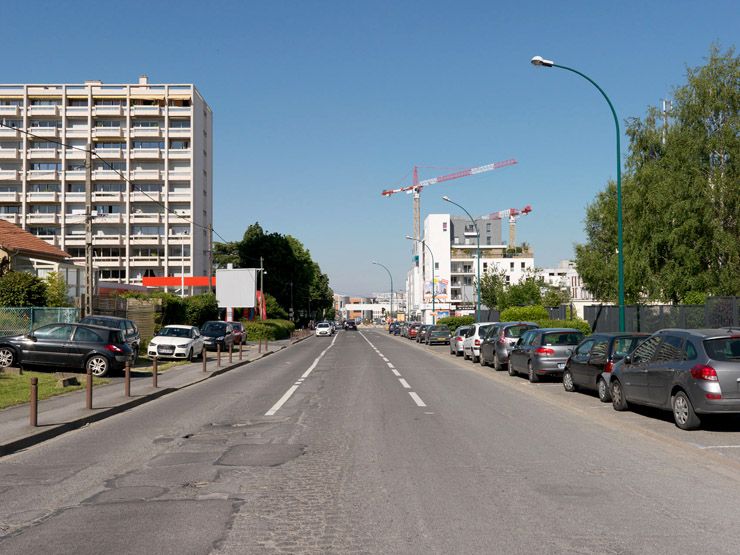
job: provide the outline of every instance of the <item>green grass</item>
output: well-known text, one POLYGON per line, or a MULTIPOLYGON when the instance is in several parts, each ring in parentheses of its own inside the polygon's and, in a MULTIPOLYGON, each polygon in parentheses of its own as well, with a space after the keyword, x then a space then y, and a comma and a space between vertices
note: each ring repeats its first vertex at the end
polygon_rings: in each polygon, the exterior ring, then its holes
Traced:
MULTIPOLYGON (((30 396, 30 379, 34 377, 38 378, 38 399, 42 400, 54 396, 82 389, 85 387, 85 374, 78 374, 79 386, 57 387, 58 380, 52 372, 40 372, 24 371, 22 376, 0 373, 0 409, 29 402, 30 396)), ((109 383, 109 379, 93 377, 93 386, 109 383)))

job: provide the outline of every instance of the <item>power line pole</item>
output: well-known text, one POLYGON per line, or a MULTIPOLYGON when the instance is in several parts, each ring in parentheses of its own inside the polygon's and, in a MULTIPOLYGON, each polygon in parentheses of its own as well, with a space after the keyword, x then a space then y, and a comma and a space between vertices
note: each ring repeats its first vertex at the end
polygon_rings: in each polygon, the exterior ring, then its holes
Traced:
POLYGON ((91 151, 92 145, 88 142, 86 153, 86 161, 85 165, 86 169, 85 204, 85 230, 86 234, 85 253, 85 296, 84 311, 85 315, 90 315, 93 311, 93 271, 92 222, 92 168, 91 151))
POLYGON ((663 119, 662 140, 662 144, 665 146, 666 142, 669 120, 669 114, 672 109, 672 101, 670 100, 662 99, 662 115, 663 119))

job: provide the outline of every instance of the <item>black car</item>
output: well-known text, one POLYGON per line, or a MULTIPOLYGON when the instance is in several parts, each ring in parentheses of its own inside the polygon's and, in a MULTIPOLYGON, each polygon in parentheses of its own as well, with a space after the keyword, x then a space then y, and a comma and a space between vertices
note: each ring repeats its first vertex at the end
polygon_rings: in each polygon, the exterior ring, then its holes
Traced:
POLYGON ((138 357, 140 350, 141 339, 137 325, 133 320, 124 318, 102 315, 89 315, 80 320, 80 323, 118 329, 122 331, 125 341, 131 348, 134 354, 133 358, 134 362, 138 357))
POLYGON ((350 330, 357 331, 357 326, 355 321, 353 320, 349 320, 345 322, 345 330, 350 330))
POLYGON ((199 329, 204 339, 204 345, 207 350, 216 350, 219 345, 222 351, 227 351, 234 343, 234 337, 232 325, 223 321, 208 321, 199 329))
POLYGON ((622 359, 629 354, 643 341, 650 335, 646 333, 633 333, 613 332, 594 334, 584 339, 575 349, 567 361, 563 374, 563 385, 566 391, 572 392, 581 387, 585 389, 596 390, 602 402, 610 402, 611 398, 608 385, 601 376, 603 372, 610 373, 615 363, 622 359))
POLYGON ((106 376, 109 372, 123 369, 126 362, 132 359, 133 351, 124 339, 122 331, 106 327, 76 323, 57 323, 43 326, 29 334, 0 338, 0 367, 17 366, 41 366, 59 368, 90 369, 95 376, 106 376))

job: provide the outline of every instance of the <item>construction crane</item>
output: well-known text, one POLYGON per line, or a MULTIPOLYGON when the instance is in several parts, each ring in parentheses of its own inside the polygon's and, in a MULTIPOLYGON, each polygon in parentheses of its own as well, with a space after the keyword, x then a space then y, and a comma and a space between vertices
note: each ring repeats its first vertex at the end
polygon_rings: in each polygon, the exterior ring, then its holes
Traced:
POLYGON ((532 210, 531 205, 527 205, 521 209, 511 208, 491 213, 487 216, 483 216, 482 219, 500 220, 505 218, 509 218, 509 247, 515 247, 516 227, 516 220, 521 216, 529 214, 532 210))
POLYGON ((421 237, 420 220, 420 194, 424 187, 438 183, 449 181, 472 175, 488 172, 504 167, 513 165, 518 162, 513 159, 507 160, 486 165, 463 170, 453 173, 421 181, 418 178, 418 167, 414 165, 413 172, 413 179, 411 185, 395 189, 384 190, 381 194, 389 198, 392 194, 404 192, 408 194, 413 194, 413 218, 415 245, 415 253, 418 248, 418 241, 421 237))

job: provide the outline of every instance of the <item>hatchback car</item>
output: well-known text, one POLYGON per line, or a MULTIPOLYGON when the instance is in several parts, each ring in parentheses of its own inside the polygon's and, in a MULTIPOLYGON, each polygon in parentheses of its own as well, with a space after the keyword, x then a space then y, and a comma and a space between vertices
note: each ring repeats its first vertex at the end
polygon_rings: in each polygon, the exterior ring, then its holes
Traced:
POLYGON ((480 346, 483 338, 496 323, 495 322, 474 323, 469 327, 463 342, 463 358, 472 360, 474 363, 480 361, 480 346))
POLYGON ((332 335, 332 331, 331 326, 328 322, 319 322, 316 326, 315 330, 315 334, 317 337, 324 336, 328 337, 332 335))
POLYGON ((203 337, 206 350, 217 350, 217 347, 220 347, 222 352, 228 350, 230 346, 233 346, 234 338, 231 324, 224 321, 206 321, 200 329, 200 332, 203 337))
POLYGON ((80 323, 100 326, 119 329, 123 332, 125 341, 131 348, 134 354, 133 360, 137 360, 140 350, 141 340, 139 331, 135 322, 131 319, 102 315, 89 315, 80 320, 80 323))
POLYGON ((202 356, 205 351, 205 347, 204 340, 197 327, 185 325, 169 325, 161 328, 155 336, 151 340, 147 348, 147 357, 154 358, 188 359, 193 361, 202 356))
POLYGON ((427 324, 423 324, 419 326, 415 339, 417 343, 419 343, 424 342, 427 331, 431 326, 432 325, 427 324))
POLYGON ((232 330, 234 335, 234 345, 239 345, 243 344, 246 339, 246 331, 243 324, 237 321, 229 321, 228 323, 232 326, 232 330))
POLYGON ((350 331, 357 331, 357 325, 355 320, 347 320, 345 323, 345 330, 350 331))
POLYGON ((408 328, 406 337, 409 339, 415 339, 421 324, 417 323, 411 323, 408 328))
POLYGON ((514 376, 520 373, 526 373, 530 382, 534 383, 539 381, 541 375, 562 375, 568 357, 572 354, 573 350, 581 341, 584 335, 581 331, 570 328, 539 328, 525 331, 511 352, 509 362, 509 374, 514 376))
POLYGON ((567 361, 563 373, 563 385, 566 391, 571 392, 581 388, 597 391, 601 402, 610 402, 611 398, 607 384, 601 376, 604 372, 608 373, 612 371, 614 364, 629 354, 644 340, 650 335, 646 333, 627 333, 615 332, 613 333, 599 333, 586 337, 575 349, 567 361))
POLYGON ((702 414, 740 414, 740 329, 735 328, 690 330, 678 329, 664 329, 652 335, 615 366, 610 376, 610 384, 613 408, 619 411, 626 410, 630 403, 655 407, 672 411, 676 426, 686 430, 699 428, 702 414))
POLYGON ((495 370, 505 370, 508 366, 510 353, 523 333, 530 329, 534 329, 539 327, 535 322, 500 322, 490 329, 481 342, 481 356, 484 364, 491 364, 495 370))
POLYGON ((427 331, 425 335, 425 342, 427 345, 440 344, 450 344, 451 335, 448 326, 439 326, 435 325, 430 327, 427 331))
POLYGON ((125 341, 122 330, 92 325, 57 323, 40 327, 29 334, 0 338, 0 367, 17 366, 39 366, 59 368, 90 369, 94 376, 102 377, 110 372, 123 369, 126 362, 132 360, 133 351, 125 341))
POLYGON ((466 325, 464 326, 460 326, 451 334, 450 345, 450 354, 458 356, 463 356, 463 343, 468 330, 471 326, 466 325))

